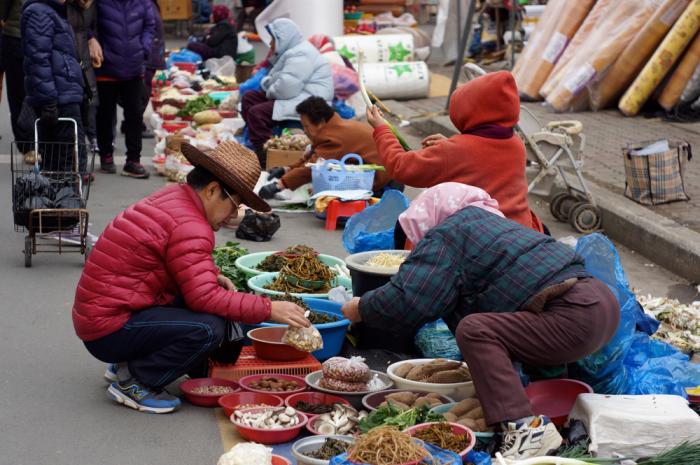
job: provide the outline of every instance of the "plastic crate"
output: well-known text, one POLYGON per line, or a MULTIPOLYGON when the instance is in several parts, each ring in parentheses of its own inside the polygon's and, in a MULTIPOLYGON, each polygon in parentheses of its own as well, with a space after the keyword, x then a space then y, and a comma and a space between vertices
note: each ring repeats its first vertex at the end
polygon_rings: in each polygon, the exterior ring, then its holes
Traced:
POLYGON ((243 377, 256 374, 285 374, 297 376, 304 378, 308 374, 316 371, 321 370, 321 363, 311 355, 300 361, 290 362, 277 362, 264 360, 257 358, 254 348, 251 346, 244 346, 236 364, 232 365, 221 364, 214 362, 210 362, 210 377, 238 381, 243 377))

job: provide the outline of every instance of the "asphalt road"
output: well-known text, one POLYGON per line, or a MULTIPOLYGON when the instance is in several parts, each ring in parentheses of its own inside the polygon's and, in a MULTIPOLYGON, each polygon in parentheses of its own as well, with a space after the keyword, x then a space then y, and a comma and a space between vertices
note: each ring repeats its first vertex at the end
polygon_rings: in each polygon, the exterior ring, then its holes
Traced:
MULTIPOLYGON (((0 210, 3 214, 0 224, 0 306, 3 321, 0 327, 0 371, 2 391, 0 398, 0 464, 25 465, 117 465, 141 463, 151 465, 185 465, 214 464, 223 451, 214 411, 185 404, 182 410, 172 415, 146 415, 117 405, 107 398, 103 377, 104 365, 90 356, 74 333, 70 313, 75 287, 81 272, 83 260, 79 255, 36 255, 33 268, 25 269, 22 251, 23 235, 14 231, 11 215, 11 185, 9 155, 9 113, 4 98, 0 110, 0 193, 0 210)), ((89 204, 93 232, 98 234, 121 209, 165 185, 162 178, 154 177, 146 181, 98 173, 89 204)), ((252 251, 279 249, 295 243, 306 243, 325 253, 344 257, 340 231, 327 232, 320 221, 306 214, 282 214, 282 228, 269 243, 244 243, 252 251)), ((629 250, 621 249, 623 260, 633 286, 656 295, 673 295, 687 301, 697 297, 696 289, 629 250)), ((568 226, 554 223, 543 205, 534 200, 533 204, 558 237, 572 234, 568 226)), ((235 239, 232 230, 218 232, 218 242, 235 239)), ((143 154, 146 163, 152 152, 152 142, 145 141, 143 154)), ((123 141, 119 140, 118 153, 123 153, 123 141)), ((123 158, 117 158, 118 165, 123 164, 123 158)))

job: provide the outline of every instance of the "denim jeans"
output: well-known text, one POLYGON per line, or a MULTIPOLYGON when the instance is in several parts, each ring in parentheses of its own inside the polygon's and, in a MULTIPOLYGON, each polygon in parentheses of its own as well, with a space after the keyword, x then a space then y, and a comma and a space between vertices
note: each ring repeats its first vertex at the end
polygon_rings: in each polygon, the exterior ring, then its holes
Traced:
POLYGON ((225 320, 215 315, 196 312, 183 308, 171 306, 149 308, 134 313, 122 329, 94 341, 85 342, 85 346, 94 357, 106 363, 114 363, 127 362, 130 373, 140 383, 155 389, 165 386, 186 373, 206 360, 211 352, 218 348, 225 336, 225 320))

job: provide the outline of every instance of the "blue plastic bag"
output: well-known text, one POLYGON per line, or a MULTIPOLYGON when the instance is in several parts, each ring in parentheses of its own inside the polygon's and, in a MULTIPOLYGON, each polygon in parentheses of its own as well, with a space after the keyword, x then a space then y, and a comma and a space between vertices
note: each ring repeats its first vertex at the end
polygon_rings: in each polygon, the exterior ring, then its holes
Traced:
POLYGON ((351 107, 347 105, 347 103, 343 100, 335 99, 333 102, 333 107, 338 114, 341 118, 349 120, 355 118, 356 114, 355 110, 351 107))
POLYGON ((490 455, 485 452, 479 452, 472 450, 467 454, 466 458, 466 462, 470 463, 474 465, 492 465, 492 461, 490 455))
POLYGON ((613 244, 603 235, 596 233, 579 239, 576 250, 585 260, 587 270, 596 278, 606 283, 620 303, 620 323, 616 332, 611 341, 601 349, 579 361, 576 366, 576 376, 589 383, 597 393, 610 394, 674 394, 686 397, 684 387, 700 385, 700 366, 689 363, 689 358, 667 343, 649 338, 658 328, 659 322, 644 313, 629 285, 618 255, 613 244))
POLYGON ((385 192, 380 202, 354 215, 347 221, 343 235, 343 243, 345 250, 352 254, 366 251, 394 249, 394 229, 399 216, 408 208, 410 201, 404 194, 397 190, 392 189, 385 192))
POLYGON ((242 97, 246 92, 251 91, 257 91, 261 90, 261 83, 264 77, 266 77, 269 72, 269 68, 261 68, 247 80, 239 85, 239 97, 242 97))
POLYGON ((202 61, 202 56, 190 50, 186 49, 182 49, 178 51, 170 54, 166 63, 167 67, 169 68, 175 63, 198 63, 202 61))
MULTIPOLYGON (((440 465, 458 465, 462 463, 461 457, 455 452, 444 450, 434 445, 416 439, 415 441, 421 444, 430 454, 432 459, 421 463, 421 464, 440 465)), ((363 465, 350 461, 348 458, 348 453, 344 453, 335 457, 331 458, 329 465, 363 465)), ((489 465, 491 462, 480 462, 476 465, 489 465)))
POLYGON ((425 358, 444 358, 454 360, 462 360, 462 356, 457 344, 456 339, 445 322, 441 318, 433 322, 425 324, 417 333, 415 337, 415 344, 425 358))

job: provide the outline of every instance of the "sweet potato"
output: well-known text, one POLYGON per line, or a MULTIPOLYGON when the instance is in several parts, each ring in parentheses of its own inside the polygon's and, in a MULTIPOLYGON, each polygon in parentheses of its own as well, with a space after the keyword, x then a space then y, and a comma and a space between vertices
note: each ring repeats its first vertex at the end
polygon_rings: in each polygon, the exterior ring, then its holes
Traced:
POLYGON ((433 392, 431 392, 424 396, 429 398, 436 399, 441 399, 441 395, 437 393, 433 392))
POLYGON ((455 422, 459 424, 467 427, 473 430, 473 431, 477 431, 478 426, 476 421, 472 419, 464 418, 466 419, 460 419, 455 422))
POLYGON ((436 399, 431 399, 427 397, 420 397, 416 399, 414 405, 413 403, 413 407, 420 407, 424 405, 434 406, 431 404, 431 400, 433 401, 436 399))
POLYGON ((476 420, 476 428, 478 428, 473 431, 480 432, 485 432, 489 429, 484 419, 482 418, 481 418, 476 420))
POLYGON ((419 365, 413 367, 408 373, 405 377, 405 379, 416 381, 422 381, 427 378, 426 371, 426 365, 419 365))
POLYGON ((443 403, 440 399, 436 399, 428 398, 429 402, 429 404, 431 407, 435 407, 443 404, 443 403))
POLYGON ((417 395, 411 392, 397 392, 389 394, 384 398, 388 401, 394 402, 398 402, 402 403, 406 405, 413 406, 416 401, 417 395))
POLYGON ((482 419, 483 417, 483 411, 481 407, 477 407, 466 414, 466 418, 475 419, 473 420, 482 419))
POLYGON ((449 422, 456 422, 458 418, 457 417, 457 416, 450 412, 446 412, 448 413, 443 414, 444 418, 449 422))
POLYGON ((425 365, 425 376, 429 377, 434 374, 440 372, 454 370, 458 369, 462 366, 462 362, 444 360, 442 359, 437 359, 425 365))
POLYGON ((408 410, 412 407, 401 402, 395 401, 383 401, 379 406, 379 407, 383 407, 388 405, 390 402, 392 406, 398 410, 403 411, 408 410))
POLYGON ((408 375, 408 374, 414 367, 415 366, 411 363, 405 363, 399 366, 398 366, 394 373, 397 377, 404 378, 408 375))
POLYGON ((464 371, 457 369, 452 370, 441 371, 434 373, 428 378, 427 382, 430 383, 442 384, 455 383, 459 383, 463 382, 470 381, 470 378, 465 375, 464 371))
POLYGON ((461 401, 457 404, 451 408, 449 412, 460 418, 467 414, 469 412, 481 406, 479 400, 474 398, 469 398, 461 401))

